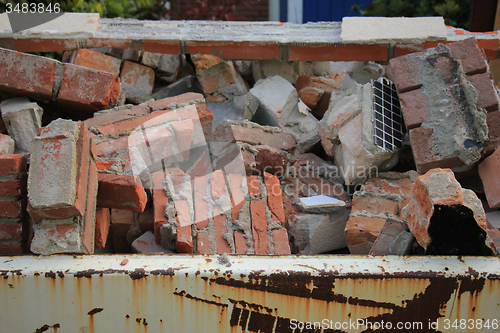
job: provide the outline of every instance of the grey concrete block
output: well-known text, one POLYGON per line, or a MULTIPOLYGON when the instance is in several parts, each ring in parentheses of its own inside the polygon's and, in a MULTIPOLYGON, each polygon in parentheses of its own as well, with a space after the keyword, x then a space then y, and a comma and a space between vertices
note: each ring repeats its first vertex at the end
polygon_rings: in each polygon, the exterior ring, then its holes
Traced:
POLYGON ((21 97, 3 101, 0 105, 0 110, 9 135, 13 138, 16 144, 16 153, 31 153, 32 141, 41 125, 41 120, 43 112, 43 109, 39 107, 37 103, 31 103, 27 97, 21 97))

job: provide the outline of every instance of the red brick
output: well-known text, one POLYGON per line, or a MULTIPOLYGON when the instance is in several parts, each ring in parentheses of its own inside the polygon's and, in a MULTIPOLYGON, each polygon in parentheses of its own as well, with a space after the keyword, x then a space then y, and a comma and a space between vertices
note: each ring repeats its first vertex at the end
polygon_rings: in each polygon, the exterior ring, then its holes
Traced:
POLYGON ((175 133, 177 145, 180 152, 184 159, 184 160, 188 160, 190 155, 190 150, 193 138, 194 125, 192 119, 185 120, 171 123, 171 126, 175 133))
POLYGON ((154 219, 154 228, 155 242, 160 245, 161 243, 161 238, 160 229, 162 225, 168 222, 165 213, 165 207, 169 200, 165 192, 163 182, 164 184, 165 175, 163 171, 159 171, 151 174, 151 178, 153 197, 154 219))
POLYGON ((10 256, 13 255, 20 255, 27 252, 23 249, 23 245, 21 242, 11 243, 1 243, 0 241, 0 255, 10 256))
POLYGON ((101 71, 97 71, 74 65, 66 64, 64 67, 63 77, 58 95, 58 102, 65 105, 78 107, 87 109, 98 110, 108 109, 112 104, 117 102, 120 91, 120 82, 117 75, 101 71))
POLYGON ((228 221, 226 215, 224 215, 220 207, 214 207, 213 212, 214 223, 215 231, 215 236, 217 251, 218 254, 228 253, 232 252, 230 245, 224 237, 228 233, 227 226, 228 221))
POLYGON ((276 229, 272 231, 273 240, 274 244, 274 254, 277 255, 282 255, 291 254, 288 237, 286 229, 276 229))
POLYGON ((305 87, 298 94, 299 97, 301 101, 305 103, 310 109, 315 109, 321 99, 324 92, 318 88, 305 87))
POLYGON ((226 187, 225 178, 224 172, 221 170, 216 170, 210 174, 210 178, 212 197, 215 200, 219 199, 222 195, 227 195, 226 187))
POLYGON ((163 110, 167 108, 169 104, 176 103, 184 103, 196 100, 203 100, 204 98, 203 94, 188 92, 190 93, 185 93, 180 95, 166 98, 154 101, 148 103, 148 105, 151 109, 153 111, 163 110))
POLYGON ((162 161, 165 163, 165 166, 169 166, 170 160, 173 155, 172 144, 172 136, 166 127, 166 125, 161 125, 156 127, 150 128, 140 131, 134 132, 129 136, 128 145, 129 148, 136 147, 147 166, 151 166, 162 161))
POLYGON ((110 171, 112 166, 116 164, 116 162, 114 161, 107 161, 99 160, 97 161, 96 162, 96 166, 97 170, 102 171, 110 171))
POLYGON ((250 201, 250 208, 252 223, 252 232, 254 244, 255 254, 270 254, 269 250, 269 246, 267 226, 266 207, 265 202, 261 200, 255 201, 250 201))
POLYGON ((144 128, 148 128, 163 124, 179 120, 175 113, 167 110, 168 111, 161 111, 153 112, 149 114, 135 118, 126 120, 119 122, 106 125, 97 128, 100 133, 104 135, 108 135, 117 134, 128 132, 135 130, 140 130, 142 125, 144 128))
POLYGON ((210 68, 210 73, 207 69, 199 73, 198 73, 197 77, 206 95, 210 95, 216 92, 221 89, 229 86, 233 84, 237 83, 236 73, 232 69, 226 62, 222 62, 210 68), (217 71, 215 71, 215 67, 217 67, 217 71))
POLYGON ((256 176, 247 176, 247 183, 248 187, 249 195, 252 198, 260 199, 261 197, 261 188, 260 190, 261 184, 260 179, 256 176))
MULTIPOLYGON (((79 127, 80 131, 78 140, 77 142, 76 159, 77 170, 76 181, 77 186, 75 200, 75 207, 83 214, 87 202, 87 198, 93 198, 96 194, 96 189, 88 190, 89 180, 89 173, 94 172, 95 177, 97 177, 95 163, 90 161, 90 141, 87 134, 88 130, 84 123, 80 122, 79 127)), ((97 186, 96 182, 95 186, 97 186)))
POLYGON ((241 231, 238 230, 234 231, 235 251, 238 254, 246 254, 246 252, 249 248, 247 241, 248 240, 244 237, 244 233, 241 231))
POLYGON ((122 66, 120 75, 122 88, 125 90, 127 99, 131 99, 135 102, 144 102, 149 98, 153 89, 155 77, 154 71, 149 67, 129 61, 124 61, 122 66))
POLYGON ((288 158, 284 153, 280 153, 277 149, 269 150, 261 148, 257 148, 258 153, 255 157, 255 169, 261 174, 266 172, 276 176, 280 178, 284 176, 288 162, 288 158))
POLYGON ((118 75, 120 71, 121 60, 118 59, 111 56, 106 55, 102 53, 86 49, 79 49, 71 53, 69 61, 73 64, 101 71, 103 71, 118 75))
POLYGON ((352 61, 387 61, 388 57, 388 49, 387 45, 360 45, 338 44, 336 43, 328 45, 322 44, 313 44, 309 43, 305 44, 299 43, 296 45, 290 45, 289 50, 288 61, 344 61, 348 59, 352 61))
POLYGON ((478 93, 477 106, 485 109, 489 112, 498 111, 498 98, 497 94, 495 90, 494 84, 489 74, 490 73, 483 73, 474 75, 467 78, 477 91, 478 93))
POLYGON ((458 157, 446 158, 441 157, 434 146, 433 139, 433 129, 426 127, 419 127, 410 130, 410 139, 417 171, 422 175, 431 169, 438 168, 451 168, 463 165, 462 161, 458 157))
POLYGON ((144 211, 139 213, 138 214, 138 223, 140 228, 142 232, 153 231, 154 229, 154 208, 151 206, 147 207, 146 207, 144 211))
POLYGON ((232 210, 232 216, 233 222, 237 220, 239 216, 239 212, 241 208, 242 208, 246 201, 245 192, 242 187, 243 175, 238 173, 228 174, 227 176, 229 185, 229 189, 231 198, 232 210))
POLYGON ((97 170, 95 164, 93 160, 90 161, 88 176, 88 184, 86 192, 86 210, 84 218, 84 224, 82 232, 82 243, 86 248, 89 253, 93 253, 93 249, 95 248, 95 239, 96 207, 97 193, 98 179, 98 175, 97 170))
POLYGON ((208 150, 205 150, 194 166, 193 166, 189 172, 190 177, 198 177, 204 175, 208 173, 211 166, 210 163, 210 154, 208 150))
POLYGON ((20 179, 6 180, 0 181, 0 197, 16 197, 25 195, 27 191, 27 177, 24 177, 20 179))
POLYGON ((26 197, 14 202, 0 202, 0 217, 15 218, 22 217, 26 212, 26 207, 27 201, 26 197))
POLYGON ((351 254, 368 254, 372 246, 386 222, 386 218, 382 218, 359 216, 355 216, 351 215, 346 225, 345 232, 345 238, 351 254))
POLYGON ((27 171, 27 156, 29 155, 23 154, 0 154, 0 176, 3 176, 15 174, 19 174, 27 171))
POLYGON ((121 153, 128 148, 128 143, 129 139, 126 135, 114 140, 111 139, 107 141, 97 144, 97 148, 96 155, 99 157, 116 157, 120 151, 121 153))
POLYGON ((97 200, 97 207, 103 207, 121 209, 132 210, 140 212, 144 211, 147 201, 147 197, 140 178, 135 176, 128 176, 115 174, 99 173, 98 178, 99 182, 97 200))
POLYGON ((485 73, 487 70, 487 65, 486 60, 483 53, 479 48, 476 39, 473 37, 464 40, 452 43, 447 45, 451 50, 453 57, 460 61, 464 70, 467 75, 471 75, 481 73, 485 73))
POLYGON ((193 253, 193 244, 191 228, 191 221, 188 204, 186 200, 178 200, 174 202, 177 215, 176 219, 178 224, 177 229, 177 238, 175 244, 175 250, 180 253, 193 253))
POLYGON ((120 110, 107 114, 96 116, 89 118, 84 121, 87 127, 98 127, 106 125, 117 122, 131 119, 140 116, 145 115, 149 113, 147 109, 140 105, 136 105, 129 109, 124 109, 120 110))
POLYGON ((427 101, 427 97, 423 94, 422 89, 417 89, 410 91, 398 94, 401 106, 401 110, 403 114, 405 125, 408 130, 413 128, 418 127, 425 121, 429 120, 429 105, 427 101))
POLYGON ((227 128, 231 132, 233 139, 229 142, 234 142, 239 141, 248 143, 252 145, 266 145, 288 151, 292 154, 295 152, 296 142, 292 135, 286 133, 282 133, 278 132, 272 133, 267 132, 262 129, 257 127, 249 128, 237 125, 231 125, 227 128))
POLYGON ((285 221, 285 216, 283 207, 282 194, 280 183, 277 177, 265 172, 264 176, 266 184, 267 196, 268 206, 270 210, 272 215, 273 221, 277 221, 283 224, 285 221))
POLYGON ((214 254, 213 250, 212 249, 212 244, 210 238, 210 234, 205 232, 198 232, 197 237, 197 253, 200 254, 214 254))
POLYGON ((488 203, 491 208, 500 208, 500 151, 498 148, 492 155, 488 157, 481 163, 480 163, 478 168, 479 174, 483 183, 484 189, 488 203))
POLYGON ((207 190, 208 182, 208 176, 195 177, 197 178, 192 179, 193 189, 195 220, 197 230, 209 227, 208 226, 208 204, 205 198, 207 190))
POLYGON ((494 112, 488 112, 486 115, 486 120, 488 128, 488 139, 486 142, 486 147, 484 147, 482 152, 483 156, 487 156, 492 154, 500 145, 500 111, 496 111, 494 112))
POLYGON ((174 188, 175 193, 178 194, 188 185, 185 181, 185 177, 186 175, 183 170, 182 170, 177 167, 175 167, 167 169, 167 174, 170 175, 174 188))
POLYGON ((21 95, 50 100, 52 96, 52 91, 55 79, 56 69, 58 62, 54 60, 47 58, 4 49, 0 49, 0 76, 2 79, 0 83, 0 90, 21 95))
POLYGON ((132 226, 136 225, 136 212, 128 210, 118 209, 111 209, 110 217, 111 229, 113 240, 114 248, 116 253, 128 253, 131 251, 130 246, 127 242, 126 235, 129 230, 132 226))
POLYGON ((388 199, 377 197, 362 197, 354 196, 352 202, 352 208, 351 213, 358 213, 374 215, 379 215, 387 217, 392 216, 397 216, 399 212, 399 207, 397 202, 388 199))
POLYGON ((23 227, 22 223, 0 223, 0 240, 15 239, 22 239, 23 235, 23 227))
POLYGON ((346 74, 342 74, 338 73, 340 74, 335 74, 332 78, 334 79, 319 77, 304 75, 300 75, 297 79, 295 86, 298 93, 305 88, 318 88, 326 92, 332 92, 333 90, 337 90, 341 88, 346 74))
POLYGON ((213 121, 213 114, 211 110, 204 104, 195 104, 196 114, 194 111, 193 107, 189 106, 178 110, 176 110, 177 115, 182 119, 180 120, 190 119, 194 120, 199 120, 206 140, 207 142, 211 137, 212 133, 213 121))
MULTIPOLYGON (((227 59, 275 59, 279 58, 279 47, 276 43, 270 42, 261 42, 257 43, 249 41, 242 41, 238 42, 232 41, 219 41, 215 43, 212 41, 186 41, 187 52, 191 54, 198 54, 209 55, 214 54, 223 56, 227 59)), ((245 14, 239 14, 245 20, 249 20, 251 17, 245 14)), ((254 13, 254 9, 252 5, 252 13, 254 13)), ((255 21, 262 21, 258 19, 255 19, 255 21)), ((267 20, 267 17, 263 20, 267 20)))
POLYGON ((108 234, 110 225, 110 209, 98 207, 96 208, 95 239, 95 249, 100 249, 105 247, 108 234))
POLYGON ((411 90, 416 89, 422 86, 422 82, 418 78, 420 75, 420 65, 419 61, 413 58, 412 55, 408 55, 399 57, 390 60, 390 64, 394 79, 395 84, 399 93, 405 92, 411 90))

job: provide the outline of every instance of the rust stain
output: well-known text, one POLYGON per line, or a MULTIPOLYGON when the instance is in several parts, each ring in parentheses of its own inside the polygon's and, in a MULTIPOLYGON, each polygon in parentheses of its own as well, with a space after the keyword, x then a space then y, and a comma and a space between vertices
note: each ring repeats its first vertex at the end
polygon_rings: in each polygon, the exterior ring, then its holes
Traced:
POLYGON ((90 310, 87 314, 91 316, 93 316, 93 315, 102 311, 103 311, 103 308, 95 308, 91 310, 90 310))

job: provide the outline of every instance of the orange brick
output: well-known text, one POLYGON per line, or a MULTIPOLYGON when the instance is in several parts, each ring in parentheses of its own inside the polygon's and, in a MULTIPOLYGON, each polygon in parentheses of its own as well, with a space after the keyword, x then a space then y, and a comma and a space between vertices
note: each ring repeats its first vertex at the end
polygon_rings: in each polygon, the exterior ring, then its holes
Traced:
POLYGON ((491 208, 500 208, 500 180, 499 176, 500 172, 500 151, 498 148, 492 155, 487 158, 480 164, 478 169, 480 177, 483 182, 485 192, 488 203, 491 208))
POLYGON ((120 71, 121 60, 105 54, 87 49, 79 49, 71 53, 69 60, 72 64, 107 72, 118 75, 120 71))
POLYGON ((97 128, 100 133, 104 135, 109 135, 116 134, 133 131, 133 130, 142 128, 140 126, 148 127, 148 128, 178 120, 176 114, 170 111, 158 111, 143 116, 114 123, 102 126, 97 128))
POLYGON ((175 133, 176 137, 177 146, 180 152, 184 159, 184 160, 188 160, 190 155, 190 150, 193 138, 193 132, 194 128, 193 121, 190 119, 186 120, 174 122, 170 125, 175 133))
POLYGON ((276 229, 272 231, 273 240, 274 244, 274 254, 277 255, 282 255, 291 254, 288 237, 286 229, 276 229))
POLYGON ((271 212, 273 220, 281 223, 285 223, 285 217, 284 213, 282 197, 282 193, 279 181, 277 177, 266 172, 265 171, 264 176, 266 184, 268 206, 271 212))
POLYGON ((20 179, 16 179, 6 180, 0 181, 0 197, 16 197, 23 196, 26 194, 27 190, 27 179, 25 175, 24 177, 20 179))
POLYGON ((269 246, 267 228, 266 207, 265 202, 261 200, 255 201, 250 201, 250 208, 252 223, 252 232, 254 244, 255 254, 270 254, 269 250, 269 246))
POLYGON ((202 176, 200 177, 196 177, 192 179, 193 189, 195 220, 197 230, 209 227, 208 226, 208 204, 204 197, 206 196, 206 192, 208 184, 208 176, 202 176))
POLYGON ((98 116, 97 117, 89 118, 84 121, 87 127, 98 127, 102 126, 121 121, 127 120, 149 113, 147 109, 140 105, 136 105, 129 109, 124 109, 107 114, 98 116))
POLYGON ((0 176, 3 176, 15 174, 19 174, 27 171, 27 156, 29 155, 23 154, 0 154, 0 176))
POLYGON ((188 204, 186 200, 178 200, 174 202, 177 215, 176 219, 178 224, 177 229, 177 238, 175 244, 175 250, 180 253, 193 253, 193 244, 191 228, 191 219, 189 213, 189 208, 188 204))
POLYGON ((199 232, 197 235, 197 253, 200 254, 213 254, 212 245, 212 244, 210 240, 210 234, 205 232, 199 232))
POLYGON ((15 218, 22 217, 26 212, 26 208, 27 200, 28 199, 24 198, 17 201, 11 202, 0 202, 0 217, 15 218))
POLYGON ((151 109, 153 111, 163 110, 173 103, 184 103, 195 100, 203 100, 204 98, 203 94, 188 92, 190 93, 185 93, 180 95, 166 98, 154 101, 148 103, 148 105, 151 109))
POLYGON ((163 171, 159 171, 151 174, 152 180, 153 203, 154 213, 154 228, 155 242, 160 245, 161 243, 161 238, 160 229, 162 225, 168 222, 165 213, 165 207, 169 200, 165 192, 163 184, 164 183, 165 175, 163 171))
POLYGON ((96 214, 95 221, 96 219, 95 230, 95 249, 100 249, 105 247, 108 234, 110 225, 110 209, 98 207, 96 210, 96 214))
POLYGON ((124 61, 122 67, 120 75, 122 87, 126 92, 126 98, 137 102, 143 102, 149 99, 153 89, 155 77, 154 71, 150 68, 130 61, 124 61))
POLYGON ((232 216, 233 222, 237 220, 239 216, 239 212, 242 207, 246 201, 245 193, 242 187, 243 175, 235 173, 236 174, 231 174, 227 175, 229 185, 229 189, 231 198, 232 210, 232 216))
POLYGON ((102 207, 131 210, 142 212, 146 206, 147 198, 144 188, 139 177, 133 176, 128 176, 115 174, 99 173, 98 178, 99 182, 97 200, 97 206, 102 207))
POLYGON ((224 172, 221 170, 216 170, 210 174, 210 178, 212 194, 212 198, 215 200, 219 199, 222 195, 227 195, 226 187, 225 178, 224 172))
POLYGON ((260 190, 261 184, 260 179, 256 176, 247 176, 247 183, 249 192, 249 196, 252 198, 257 198, 257 199, 261 198, 261 188, 260 190))
POLYGON ((215 237, 217 249, 217 254, 228 253, 232 253, 231 248, 228 242, 223 236, 228 233, 227 226, 227 218, 219 207, 214 207, 213 211, 215 232, 215 237))
POLYGON ((248 240, 244 237, 244 233, 242 231, 236 230, 234 232, 235 252, 238 254, 245 254, 246 252, 249 248, 247 241, 248 240))

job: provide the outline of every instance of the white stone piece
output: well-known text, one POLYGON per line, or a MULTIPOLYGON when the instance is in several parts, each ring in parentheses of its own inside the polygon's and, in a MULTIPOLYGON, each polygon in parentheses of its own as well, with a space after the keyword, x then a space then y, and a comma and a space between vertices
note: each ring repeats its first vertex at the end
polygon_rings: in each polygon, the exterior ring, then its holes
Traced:
POLYGON ((41 121, 43 110, 37 103, 31 102, 27 97, 21 97, 19 98, 9 99, 0 103, 0 111, 8 132, 9 134, 14 140, 16 144, 16 153, 30 153, 33 139, 36 135, 38 130, 41 126, 41 121))
POLYGON ((0 154, 14 154, 15 152, 15 141, 8 135, 0 134, 0 154))
POLYGON ((342 207, 346 206, 346 202, 324 195, 315 195, 317 196, 299 198, 298 206, 300 210, 310 213, 323 213, 332 212, 337 210, 342 207))
POLYGON ((382 17, 344 17, 342 21, 341 39, 342 43, 369 44, 374 44, 389 43, 393 45, 397 43, 418 43, 426 41, 447 40, 447 32, 443 17, 422 17, 406 18, 398 17, 394 18, 382 17))

